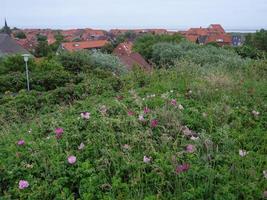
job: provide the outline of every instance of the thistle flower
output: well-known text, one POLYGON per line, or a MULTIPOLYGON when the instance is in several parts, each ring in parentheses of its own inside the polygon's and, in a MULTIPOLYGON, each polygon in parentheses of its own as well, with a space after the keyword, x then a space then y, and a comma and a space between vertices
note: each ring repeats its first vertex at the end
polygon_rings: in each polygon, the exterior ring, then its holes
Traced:
POLYGON ((179 174, 185 172, 189 170, 190 166, 188 163, 185 163, 176 167, 176 173, 179 174))
POLYGON ((177 105, 177 101, 174 99, 171 100, 171 105, 176 106, 177 105))
POLYGON ((151 121, 151 127, 153 128, 157 127, 158 123, 158 120, 154 119, 151 121))
POLYGON ((23 140, 19 140, 17 143, 17 145, 21 146, 25 144, 25 141, 23 140))
POLYGON ((28 188, 29 186, 29 185, 28 181, 24 180, 20 180, 19 183, 19 189, 23 190, 24 189, 28 188))
POLYGON ((80 150, 84 149, 85 146, 84 143, 82 143, 78 146, 78 150, 80 150))
POLYGON ((72 155, 73 156, 69 156, 68 159, 68 163, 71 164, 75 164, 76 162, 76 157, 72 155))
POLYGON ((151 157, 144 156, 143 158, 143 162, 146 163, 150 163, 151 161, 151 157))
POLYGON ((244 150, 239 150, 239 155, 242 157, 246 156, 249 152, 248 152, 244 150))
POLYGON ((191 153, 193 153, 196 149, 194 145, 190 144, 186 146, 186 152, 191 153))
POLYGON ((61 138, 64 131, 64 129, 62 128, 56 128, 55 131, 56 137, 57 139, 61 138))

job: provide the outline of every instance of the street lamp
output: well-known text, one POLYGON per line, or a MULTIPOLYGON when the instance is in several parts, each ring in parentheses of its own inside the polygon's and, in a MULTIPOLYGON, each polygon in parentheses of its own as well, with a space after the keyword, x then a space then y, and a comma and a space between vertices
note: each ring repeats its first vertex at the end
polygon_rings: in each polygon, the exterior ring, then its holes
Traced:
POLYGON ((27 85, 27 90, 30 91, 29 78, 28 66, 28 62, 30 55, 31 54, 25 54, 21 55, 23 56, 25 64, 26 70, 27 85))

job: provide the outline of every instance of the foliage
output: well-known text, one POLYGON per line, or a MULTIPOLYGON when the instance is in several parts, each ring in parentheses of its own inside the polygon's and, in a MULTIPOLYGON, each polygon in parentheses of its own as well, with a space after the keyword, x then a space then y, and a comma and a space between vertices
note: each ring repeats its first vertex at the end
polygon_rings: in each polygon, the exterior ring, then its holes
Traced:
POLYGON ((242 57, 244 58, 259 59, 263 59, 264 57, 264 52, 261 51, 254 47, 246 45, 243 46, 239 47, 237 47, 235 48, 236 52, 242 57))
POLYGON ((59 61, 65 69, 69 71, 74 73, 78 73, 82 71, 86 71, 89 67, 90 68, 91 61, 90 60, 90 56, 88 52, 86 51, 82 51, 78 52, 64 52, 62 53, 57 57, 59 61))
POLYGON ((102 68, 100 69, 111 71, 117 74, 119 74, 124 73, 126 68, 123 65, 120 61, 119 58, 113 55, 101 53, 102 52, 95 52, 90 56, 91 64, 94 68, 102 68))
POLYGON ((31 73, 50 72, 51 76, 58 71, 66 72, 77 78, 82 76, 83 80, 78 83, 73 82, 65 84, 53 90, 40 92, 36 91, 27 92, 23 89, 15 95, 7 92, 0 99, 0 199, 179 199, 222 199, 226 200, 251 199, 263 199, 263 192, 267 189, 266 175, 262 172, 267 170, 266 146, 267 138, 266 132, 267 112, 266 108, 267 86, 267 60, 249 60, 240 58, 233 50, 185 43, 175 44, 160 43, 152 46, 159 52, 155 55, 159 63, 173 61, 169 69, 157 69, 148 73, 137 69, 132 72, 118 76, 107 70, 108 63, 112 58, 100 53, 92 54, 85 52, 69 54, 70 58, 65 54, 57 60, 46 59, 39 62, 31 73), (26 180, 30 184, 27 188, 19 189, 19 180, 26 180), (56 137, 55 128, 64 128, 61 137, 56 137), (72 164, 67 161, 70 155, 76 156, 77 160, 72 164), (170 54, 164 53, 171 58, 165 60, 159 49, 170 54), (82 118, 84 112, 90 112, 89 119, 82 118), (77 62, 82 73, 75 74, 77 62), (156 120, 157 126, 152 126, 151 122, 156 120), (92 62, 100 67, 91 66, 92 62))
POLYGON ((170 35, 161 35, 145 34, 144 36, 138 37, 134 44, 134 50, 138 52, 148 60, 152 58, 152 48, 156 43, 167 42, 178 43, 182 40, 182 36, 180 34, 170 35))
POLYGON ((260 29, 262 30, 255 32, 257 33, 251 33, 246 36, 245 45, 252 46, 250 47, 257 48, 258 50, 265 51, 266 53, 267 49, 267 31, 263 29, 260 29))
POLYGON ((19 31, 14 34, 15 38, 24 39, 26 39, 26 36, 24 32, 23 31, 19 31))

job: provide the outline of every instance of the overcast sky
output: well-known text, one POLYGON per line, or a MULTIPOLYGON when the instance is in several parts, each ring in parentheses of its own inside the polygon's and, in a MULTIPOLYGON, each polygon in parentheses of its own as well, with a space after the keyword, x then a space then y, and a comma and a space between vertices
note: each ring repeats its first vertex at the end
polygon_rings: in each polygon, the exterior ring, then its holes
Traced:
POLYGON ((0 0, 0 22, 4 23, 5 16, 10 27, 29 28, 82 28, 87 27, 108 29, 113 28, 161 28, 173 29, 204 26, 205 27, 212 23, 220 23, 226 28, 248 28, 255 29, 262 27, 267 29, 267 0, 134 0, 130 1, 124 0, 0 0))

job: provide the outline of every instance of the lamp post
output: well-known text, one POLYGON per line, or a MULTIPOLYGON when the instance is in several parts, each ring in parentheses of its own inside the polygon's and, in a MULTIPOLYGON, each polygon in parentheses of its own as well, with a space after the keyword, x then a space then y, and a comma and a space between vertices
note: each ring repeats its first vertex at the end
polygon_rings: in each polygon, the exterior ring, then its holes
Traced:
POLYGON ((26 70, 27 85, 27 90, 30 91, 29 77, 28 66, 28 62, 30 55, 31 54, 25 54, 21 55, 23 56, 25 64, 26 70))

